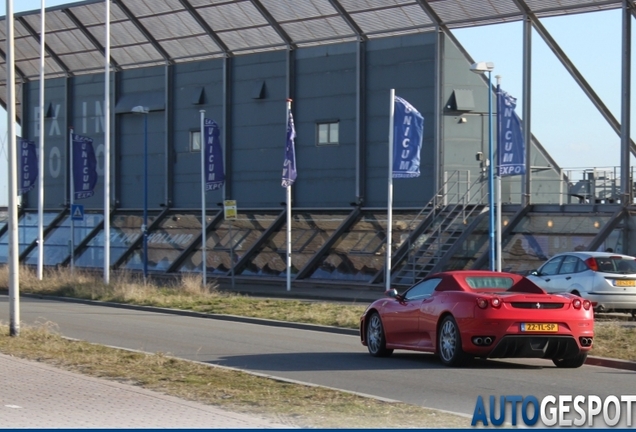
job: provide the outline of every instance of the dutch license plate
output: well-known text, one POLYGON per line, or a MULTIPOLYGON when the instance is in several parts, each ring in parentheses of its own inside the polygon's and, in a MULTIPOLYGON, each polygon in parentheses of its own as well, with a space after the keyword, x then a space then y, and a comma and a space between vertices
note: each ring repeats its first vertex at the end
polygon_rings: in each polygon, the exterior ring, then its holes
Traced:
POLYGON ((636 280, 615 280, 615 286, 620 287, 632 287, 636 286, 636 280))
POLYGON ((554 323, 521 323, 521 332, 558 332, 558 324, 554 323))

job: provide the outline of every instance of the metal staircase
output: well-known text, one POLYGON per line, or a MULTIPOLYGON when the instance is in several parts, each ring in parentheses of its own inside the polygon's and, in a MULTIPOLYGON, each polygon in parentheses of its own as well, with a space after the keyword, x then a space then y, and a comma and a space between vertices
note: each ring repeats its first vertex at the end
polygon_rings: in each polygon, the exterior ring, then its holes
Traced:
POLYGON ((392 273, 392 282, 396 284, 411 284, 423 278, 431 272, 441 270, 436 268, 445 255, 462 235, 473 219, 489 209, 483 202, 488 200, 485 191, 487 184, 481 177, 471 183, 464 192, 457 182, 458 177, 451 176, 441 189, 413 220, 421 222, 411 235, 401 254, 402 260, 396 261, 392 273))

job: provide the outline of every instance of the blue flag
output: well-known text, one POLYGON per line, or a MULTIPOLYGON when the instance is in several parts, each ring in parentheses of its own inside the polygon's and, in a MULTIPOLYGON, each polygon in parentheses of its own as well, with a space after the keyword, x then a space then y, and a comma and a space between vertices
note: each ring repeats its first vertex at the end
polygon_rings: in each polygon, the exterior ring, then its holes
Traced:
POLYGON ((526 157, 525 144, 520 119, 515 111, 516 103, 516 99, 500 89, 497 85, 497 147, 498 175, 501 177, 507 176, 522 175, 526 173, 526 157))
POLYGON ((97 170, 96 172, 97 163, 95 153, 93 147, 93 139, 88 137, 73 134, 72 138, 73 148, 73 175, 74 199, 83 199, 92 197, 94 194, 94 188, 97 182, 97 170))
POLYGON ((19 179, 18 194, 21 195, 26 193, 33 189, 35 186, 38 175, 38 161, 35 144, 33 141, 17 137, 19 152, 18 165, 19 179))
POLYGON ((392 178, 410 178, 419 177, 420 173, 420 152, 422 144, 424 127, 424 118, 409 102, 395 95, 394 107, 393 156, 392 178))
POLYGON ((293 184, 297 177, 294 139, 296 135, 294 125, 292 113, 290 111, 288 116, 287 133, 284 164, 282 174, 282 187, 287 187, 293 184))
POLYGON ((205 191, 222 189, 225 179, 221 144, 220 141, 220 131, 217 123, 210 119, 204 118, 204 133, 205 163, 205 191))

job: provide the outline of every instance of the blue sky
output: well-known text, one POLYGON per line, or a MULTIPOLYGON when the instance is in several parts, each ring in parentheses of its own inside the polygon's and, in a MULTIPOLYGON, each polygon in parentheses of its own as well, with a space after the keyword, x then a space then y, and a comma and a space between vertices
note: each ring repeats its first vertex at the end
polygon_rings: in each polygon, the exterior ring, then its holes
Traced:
MULTIPOLYGON (((532 37, 532 132, 563 169, 617 167, 620 163, 620 139, 592 104, 537 33, 532 37)), ((540 20, 616 118, 620 120, 621 42, 621 15, 619 10, 556 17, 540 20)), ((522 118, 522 23, 511 23, 453 30, 455 36, 476 61, 492 61, 495 65, 494 75, 501 75, 503 89, 518 99, 517 112, 522 118)), ((6 172, 2 166, 6 161, 6 113, 0 109, 0 172, 6 172)), ((40 10, 41 0, 20 0, 14 2, 14 11, 40 10)), ((6 184, 0 181, 0 206, 6 201, 6 184)), ((46 7, 75 2, 67 0, 46 0, 46 7)), ((6 0, 0 4, 0 15, 5 15, 6 0)), ((632 77, 632 95, 636 90, 636 80, 632 77)), ((636 116, 632 116, 632 128, 636 128, 636 116)), ((636 102, 631 109, 636 113, 636 102)), ((636 46, 635 37, 631 45, 636 46)))

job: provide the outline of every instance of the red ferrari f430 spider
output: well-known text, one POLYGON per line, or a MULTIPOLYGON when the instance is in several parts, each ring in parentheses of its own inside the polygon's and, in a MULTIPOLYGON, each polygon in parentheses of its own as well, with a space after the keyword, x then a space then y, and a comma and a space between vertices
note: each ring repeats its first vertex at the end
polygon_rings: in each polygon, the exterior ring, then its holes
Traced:
POLYGON ((377 357, 390 356, 395 349, 402 349, 436 353, 445 365, 458 366, 466 364, 475 357, 486 358, 536 358, 551 359, 557 367, 574 368, 582 366, 592 346, 594 334, 594 318, 592 305, 589 301, 570 293, 548 294, 524 276, 503 272, 481 271, 449 271, 431 275, 399 294, 394 288, 386 292, 386 296, 373 302, 362 315, 360 323, 361 344, 367 346, 370 354, 377 357))

